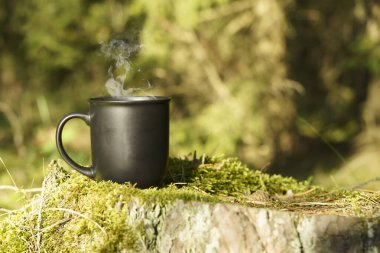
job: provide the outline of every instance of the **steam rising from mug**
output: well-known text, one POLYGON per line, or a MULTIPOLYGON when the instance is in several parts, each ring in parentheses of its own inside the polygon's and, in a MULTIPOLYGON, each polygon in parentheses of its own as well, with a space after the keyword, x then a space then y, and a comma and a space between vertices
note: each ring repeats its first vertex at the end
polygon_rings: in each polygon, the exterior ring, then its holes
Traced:
POLYGON ((108 70, 108 75, 109 77, 105 85, 106 89, 110 96, 132 96, 135 91, 139 91, 153 88, 152 87, 148 80, 147 82, 148 87, 144 89, 133 87, 125 89, 125 83, 128 75, 132 69, 130 61, 132 57, 136 55, 143 46, 140 44, 129 43, 128 41, 120 40, 109 40, 111 41, 101 43, 101 50, 105 57, 112 59, 113 63, 108 70))

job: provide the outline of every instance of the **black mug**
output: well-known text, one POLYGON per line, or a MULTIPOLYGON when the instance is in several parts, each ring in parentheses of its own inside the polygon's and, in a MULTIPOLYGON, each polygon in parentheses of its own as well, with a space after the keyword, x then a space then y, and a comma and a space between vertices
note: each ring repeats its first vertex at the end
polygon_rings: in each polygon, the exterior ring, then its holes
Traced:
POLYGON ((141 188, 145 188, 158 185, 165 175, 167 167, 169 154, 169 107, 170 97, 130 96, 132 97, 102 97, 89 99, 90 107, 90 111, 88 114, 72 113, 65 116, 59 122, 56 133, 56 142, 58 150, 64 160, 72 167, 79 172, 91 178, 101 180, 109 180, 120 183, 131 182, 141 188), (79 165, 69 157, 64 148, 62 142, 62 132, 66 122, 73 118, 83 119, 90 128, 91 140, 92 166, 86 167, 79 165))

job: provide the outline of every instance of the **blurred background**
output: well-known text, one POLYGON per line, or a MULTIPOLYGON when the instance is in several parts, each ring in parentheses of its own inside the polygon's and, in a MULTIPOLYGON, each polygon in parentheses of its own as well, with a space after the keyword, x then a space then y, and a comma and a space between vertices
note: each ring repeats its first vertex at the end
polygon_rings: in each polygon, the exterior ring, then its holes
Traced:
MULTIPOLYGON (((380 2, 373 0, 189 0, 185 1, 165 0, 94 1, 86 0, 24 0, 12 1, 0 0, 0 185, 12 184, 5 167, 7 167, 19 187, 27 188, 40 185, 44 171, 51 160, 60 158, 55 146, 55 128, 62 115, 71 112, 88 112, 87 98, 106 95, 105 85, 112 62, 101 53, 100 43, 118 39, 142 45, 140 52, 130 61, 132 68, 127 78, 127 86, 143 86, 148 82, 154 87, 151 94, 172 96, 170 148, 172 156, 186 155, 196 150, 197 154, 237 156, 251 167, 303 179, 313 175, 314 182, 326 186, 351 186, 380 175, 380 2)), ((71 155, 82 164, 90 164, 89 130, 83 122, 74 120, 67 124, 64 133, 65 144, 71 155)), ((380 189, 380 183, 373 182, 366 187, 380 189)))

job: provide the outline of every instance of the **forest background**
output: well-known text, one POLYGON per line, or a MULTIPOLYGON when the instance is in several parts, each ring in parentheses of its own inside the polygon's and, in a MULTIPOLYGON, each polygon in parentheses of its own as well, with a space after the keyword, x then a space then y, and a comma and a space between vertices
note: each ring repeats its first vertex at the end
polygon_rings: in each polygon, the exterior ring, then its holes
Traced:
MULTIPOLYGON (((171 156, 186 155, 196 150, 197 154, 237 156, 252 168, 303 178, 313 176, 316 183, 328 186, 351 186, 380 175, 380 2, 373 0, 347 0, 343 1, 313 0, 139 0, 121 1, 59 0, 53 1, 37 0, 1 1, 0 9, 0 185, 12 184, 5 167, 9 170, 18 185, 24 188, 40 185, 44 172, 50 160, 59 158, 55 145, 55 127, 62 116, 70 112, 88 112, 88 98, 107 95, 105 87, 112 61, 101 52, 101 43, 117 39, 142 47, 130 61, 131 70, 127 77, 126 86, 143 88, 151 85, 150 94, 172 96, 170 144, 171 156)), ((72 156, 82 164, 90 164, 89 129, 82 121, 72 121, 65 128, 64 141, 72 156)), ((380 183, 373 183, 367 187, 379 189, 380 183)))

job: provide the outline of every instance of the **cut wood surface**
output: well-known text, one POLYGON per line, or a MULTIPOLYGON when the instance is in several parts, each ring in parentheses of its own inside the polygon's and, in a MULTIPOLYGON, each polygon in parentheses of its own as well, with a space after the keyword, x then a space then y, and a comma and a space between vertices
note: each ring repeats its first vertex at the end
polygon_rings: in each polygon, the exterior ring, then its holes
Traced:
POLYGON ((262 208, 255 208, 229 204, 219 204, 177 201, 166 213, 159 227, 157 238, 157 249, 161 252, 255 252, 259 253, 266 252, 270 253, 289 252, 303 252, 307 253, 316 252, 378 252, 380 245, 380 226, 378 220, 332 215, 307 215, 295 212, 281 211, 262 208))

